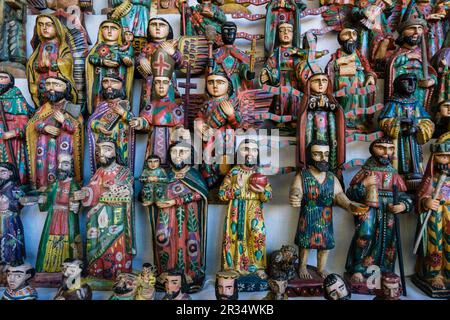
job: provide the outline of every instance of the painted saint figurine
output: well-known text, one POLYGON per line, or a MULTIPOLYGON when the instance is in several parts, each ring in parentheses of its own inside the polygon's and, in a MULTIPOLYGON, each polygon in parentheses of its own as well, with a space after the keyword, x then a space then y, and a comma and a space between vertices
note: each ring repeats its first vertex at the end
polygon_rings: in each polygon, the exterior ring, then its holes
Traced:
POLYGON ((288 284, 287 274, 280 273, 275 276, 270 277, 268 281, 269 287, 269 293, 262 299, 265 300, 288 300, 288 296, 286 292, 286 291, 288 284))
POLYGON ((348 199, 344 192, 338 179, 330 170, 330 148, 327 142, 322 140, 314 140, 308 146, 306 150, 307 160, 307 167, 301 170, 295 177, 290 189, 290 204, 295 208, 300 208, 300 214, 297 231, 295 239, 295 243, 299 248, 300 263, 298 272, 300 279, 309 279, 313 278, 307 268, 307 263, 310 250, 317 250, 317 273, 323 278, 327 277, 326 265, 329 253, 335 246, 333 227, 333 205, 335 204, 350 212, 354 215, 358 215, 363 214, 363 206, 348 199))
POLYGON ((208 75, 206 79, 206 90, 209 98, 202 107, 195 120, 194 127, 195 133, 202 138, 203 156, 204 160, 200 166, 200 170, 209 187, 212 188, 221 182, 221 177, 225 174, 224 170, 220 170, 220 164, 226 165, 226 151, 234 149, 235 139, 234 130, 239 128, 242 121, 238 101, 232 98, 233 94, 233 87, 229 78, 222 72, 217 71, 208 75))
POLYGON ((166 199, 157 201, 155 205, 149 207, 153 238, 154 260, 159 274, 183 265, 183 277, 190 292, 195 292, 201 289, 205 278, 206 264, 206 248, 207 198, 208 190, 206 184, 197 170, 193 167, 194 161, 194 152, 191 145, 185 142, 177 142, 170 147, 168 153, 171 166, 167 173, 168 181, 166 199))
POLYGON ((4 263, 18 265, 24 263, 25 255, 25 241, 24 230, 20 216, 20 212, 22 207, 18 200, 26 194, 20 189, 20 186, 19 176, 16 168, 12 163, 0 162, 0 249, 0 263, 4 263))
POLYGON ((164 284, 165 284, 165 295, 161 300, 192 300, 190 296, 187 293, 189 287, 186 281, 185 272, 182 270, 171 269, 166 272, 164 284))
POLYGON ((37 189, 44 191, 48 185, 57 179, 57 158, 59 154, 64 153, 73 154, 74 162, 74 176, 76 182, 81 183, 82 179, 82 162, 84 150, 83 141, 83 119, 81 113, 80 106, 69 103, 72 99, 72 85, 67 79, 59 77, 48 77, 45 81, 45 96, 46 102, 40 106, 36 113, 29 121, 26 128, 26 137, 31 184, 37 189))
MULTIPOLYGON (((372 71, 368 61, 358 50, 358 33, 356 29, 350 28, 344 28, 339 32, 338 41, 341 47, 331 57, 326 70, 332 83, 335 92, 352 88, 361 90, 370 85, 375 85, 377 78, 375 72, 372 71)), ((347 92, 343 96, 335 98, 343 109, 345 113, 357 109, 363 110, 373 104, 374 97, 363 92, 351 93, 347 92)), ((370 126, 365 113, 352 118, 347 118, 346 124, 348 128, 355 129, 363 132, 367 132, 370 126)))
POLYGON ((100 23, 97 42, 90 51, 87 58, 86 69, 87 93, 87 110, 89 114, 93 113, 95 107, 99 105, 103 98, 101 93, 103 77, 105 77, 111 69, 116 71, 124 81, 126 98, 130 101, 134 69, 134 58, 133 54, 127 46, 124 46, 125 42, 123 38, 123 28, 116 22, 111 20, 107 20, 100 23))
POLYGON ((83 259, 82 241, 80 233, 79 221, 80 203, 73 200, 74 193, 80 189, 79 184, 74 181, 73 156, 66 153, 60 153, 58 157, 57 179, 49 185, 45 193, 40 196, 38 203, 40 212, 47 212, 47 215, 40 242, 36 260, 36 272, 60 272, 65 260, 68 259, 83 259))
POLYGON ((137 280, 137 276, 135 274, 127 272, 123 272, 118 274, 114 283, 113 288, 113 295, 108 300, 135 300, 137 288, 136 284, 137 280))
POLYGON ((28 104, 21 91, 15 85, 15 77, 10 73, 0 71, 0 138, 0 161, 14 163, 19 172, 20 182, 23 185, 28 184, 28 169, 26 149, 25 134, 26 126, 29 119, 35 111, 33 107, 28 104))
POLYGON ((286 275, 286 279, 289 280, 293 279, 296 275, 296 270, 298 266, 298 256, 297 251, 295 247, 290 245, 283 245, 280 250, 274 251, 270 256, 269 272, 269 276, 273 278, 280 274, 286 275))
POLYGON ((308 80, 301 102, 297 124, 297 167, 303 168, 308 167, 306 147, 314 140, 319 140, 326 141, 329 147, 329 154, 328 161, 329 170, 340 179, 342 179, 341 168, 345 161, 346 148, 345 138, 346 124, 343 110, 336 100, 333 95, 332 84, 326 74, 322 73, 318 73, 311 76, 308 80))
POLYGON ((135 133, 129 123, 134 116, 131 107, 129 100, 127 99, 124 84, 124 80, 117 71, 113 69, 109 69, 102 79, 101 84, 101 88, 102 102, 95 106, 94 110, 87 122, 87 135, 89 150, 91 174, 94 174, 98 167, 96 156, 97 151, 96 141, 101 137, 108 137, 114 140, 118 148, 116 151, 129 169, 134 172, 135 144, 135 133))
POLYGON ((168 180, 166 172, 163 168, 160 167, 161 161, 159 157, 155 155, 150 155, 145 161, 145 167, 139 179, 142 184, 142 187, 140 196, 143 206, 149 206, 158 201, 163 201, 166 195, 167 187, 168 180))
POLYGON ((397 253, 397 241, 400 241, 396 232, 396 223, 400 222, 393 215, 410 212, 413 207, 413 200, 406 194, 407 188, 403 179, 391 163, 396 153, 395 146, 390 138, 383 137, 372 142, 369 149, 371 156, 365 163, 362 168, 353 178, 347 191, 347 196, 352 200, 367 205, 371 209, 363 216, 355 217, 355 232, 348 253, 346 265, 346 270, 351 276, 351 282, 366 283, 367 279, 372 273, 367 270, 372 265, 378 266, 382 272, 394 272, 397 253))
POLYGON ((38 296, 37 292, 28 282, 33 278, 35 274, 35 270, 30 264, 26 263, 27 264, 16 265, 18 266, 9 265, 6 267, 7 281, 7 286, 0 300, 37 300, 38 296))
POLYGON ((381 129, 388 137, 392 139, 397 150, 394 158, 393 165, 404 178, 407 186, 408 191, 416 189, 422 178, 423 173, 422 156, 422 145, 428 142, 432 137, 434 130, 434 124, 421 101, 416 98, 414 94, 417 87, 417 76, 413 73, 398 75, 394 82, 394 94, 390 98, 379 116, 378 122, 381 129))
POLYGON ((63 277, 61 285, 58 289, 56 294, 53 300, 92 300, 92 289, 87 283, 83 283, 81 275, 83 270, 83 263, 81 260, 77 260, 68 258, 64 260, 61 267, 63 275, 63 277))
POLYGON ((222 246, 222 270, 235 270, 242 276, 255 274, 262 279, 266 279, 266 231, 263 213, 263 204, 271 200, 272 196, 272 188, 266 176, 259 173, 259 145, 255 140, 245 139, 239 145, 237 152, 237 165, 230 170, 224 179, 219 190, 219 199, 229 202, 224 225, 224 236, 222 246))
POLYGON ((99 161, 99 167, 87 185, 74 194, 74 201, 81 200, 84 207, 88 207, 86 228, 87 236, 86 256, 89 275, 98 278, 115 279, 120 272, 132 272, 132 257, 135 253, 134 244, 134 209, 132 205, 133 193, 133 176, 129 168, 124 165, 114 139, 106 137, 100 138, 97 142, 99 161))
POLYGON ((376 297, 372 300, 399 300, 402 294, 401 279, 398 275, 392 272, 385 272, 381 274, 381 288, 376 290, 375 291, 376 297))
POLYGON ((215 295, 217 300, 226 300, 230 301, 234 300, 238 300, 239 291, 237 281, 239 274, 235 272, 231 271, 221 271, 216 273, 215 290, 215 295))
POLYGON ((136 295, 135 300, 155 300, 155 291, 156 293, 155 286, 156 282, 155 271, 154 267, 149 263, 144 263, 142 267, 142 272, 137 276, 136 283, 136 295))
POLYGON ((67 39, 67 28, 62 25, 58 18, 52 15, 46 15, 42 14, 37 16, 33 37, 31 41, 33 52, 28 60, 27 67, 27 75, 28 85, 31 96, 36 108, 49 100, 45 93, 47 90, 45 84, 47 77, 64 77, 70 84, 70 97, 69 101, 73 103, 77 103, 77 95, 73 73, 73 67, 74 63, 72 54, 67 39))
POLYGON ((327 276, 324 280, 323 285, 324 299, 334 301, 339 300, 351 300, 351 288, 341 276, 337 274, 332 273, 327 276))
POLYGON ((432 153, 427 166, 425 174, 418 189, 416 210, 419 215, 419 227, 426 223, 423 233, 418 235, 421 239, 421 246, 419 246, 416 276, 419 281, 413 281, 423 290, 432 297, 436 297, 449 298, 450 278, 450 227, 450 173, 449 169, 450 157, 450 133, 448 132, 437 139, 431 146, 432 153))

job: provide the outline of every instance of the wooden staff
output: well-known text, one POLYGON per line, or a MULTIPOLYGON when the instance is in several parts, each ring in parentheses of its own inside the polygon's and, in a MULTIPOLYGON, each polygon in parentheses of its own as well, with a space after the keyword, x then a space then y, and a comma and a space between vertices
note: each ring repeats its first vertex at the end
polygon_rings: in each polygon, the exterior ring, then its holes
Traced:
POLYGON ((256 57, 256 39, 255 36, 252 40, 251 45, 251 49, 249 53, 250 53, 250 64, 249 66, 250 72, 254 72, 254 69, 256 57))
MULTIPOLYGON (((406 286, 406 282, 404 268, 404 263, 403 258, 401 241, 400 228, 400 223, 399 218, 397 213, 394 213, 395 226, 396 240, 397 238, 396 245, 398 253, 398 258, 400 274, 401 282, 402 286, 403 296, 407 296, 406 286)), ((394 184, 393 189, 393 204, 395 205, 399 204, 398 193, 398 186, 394 184)))
MULTIPOLYGON (((7 139, 6 144, 8 146, 9 152, 10 153, 13 164, 15 165, 17 169, 19 169, 17 164, 15 155, 11 139, 7 139)), ((6 130, 2 133, 8 132, 9 130, 6 120, 5 113, 4 114, 3 102, 0 106, 0 115, 4 126, 4 130, 6 130)))
POLYGON ((428 80, 430 79, 428 69, 428 62, 427 47, 425 38, 425 34, 422 34, 421 48, 422 60, 423 76, 423 80, 428 80))

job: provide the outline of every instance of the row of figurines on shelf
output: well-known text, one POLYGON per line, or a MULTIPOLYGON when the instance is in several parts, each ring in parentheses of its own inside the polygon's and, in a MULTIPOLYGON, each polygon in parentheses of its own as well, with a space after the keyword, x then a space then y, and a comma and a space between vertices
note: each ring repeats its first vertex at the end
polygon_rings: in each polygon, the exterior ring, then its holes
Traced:
MULTIPOLYGON (((313 140, 305 150, 306 166, 297 173, 290 188, 289 203, 300 212, 294 241, 299 249, 299 259, 295 272, 285 269, 289 263, 281 259, 270 264, 270 274, 288 273, 290 290, 295 295, 317 295, 327 274, 326 267, 329 253, 335 246, 333 222, 333 206, 338 205, 352 214, 355 220, 355 232, 349 249, 345 269, 354 291, 370 293, 367 284, 375 265, 383 272, 394 272, 398 254, 404 292, 406 292, 402 254, 399 217, 403 213, 417 212, 419 219, 414 251, 418 258, 415 279, 416 285, 432 297, 448 297, 449 274, 448 247, 449 228, 450 180, 448 173, 450 158, 450 133, 446 132, 431 147, 432 153, 425 173, 411 195, 403 176, 394 168, 396 143, 386 136, 375 140, 370 147, 371 156, 353 178, 346 193, 340 177, 331 171, 330 160, 335 156, 325 140, 313 140), (317 268, 308 267, 307 262, 310 250, 317 250, 317 268)), ((4 227, 1 231, 1 261, 14 265, 23 263, 25 254, 23 226, 19 215, 21 204, 38 203, 41 211, 47 212, 36 261, 36 270, 40 273, 60 272, 61 264, 66 258, 85 259, 88 273, 91 277, 101 279, 115 279, 120 272, 131 272, 133 257, 136 253, 134 224, 133 177, 129 168, 122 164, 115 139, 105 137, 97 141, 99 166, 87 185, 81 188, 74 178, 73 156, 60 154, 57 160, 57 178, 39 195, 23 197, 16 168, 10 163, 0 163, 1 199, 0 217, 4 227), (87 207, 85 243, 85 255, 77 216, 81 207, 87 207)), ((148 179, 142 191, 153 197, 147 205, 152 228, 154 261, 159 275, 172 268, 182 269, 190 292, 202 289, 205 277, 208 204, 208 187, 200 172, 193 166, 193 146, 185 140, 170 146, 168 154, 172 166, 166 171, 158 170, 158 161, 150 161, 148 179)), ((260 149, 257 140, 245 139, 238 145, 236 157, 244 161, 232 167, 222 180, 218 193, 220 199, 228 203, 223 230, 221 269, 238 271, 241 291, 258 291, 267 288, 266 228, 263 211, 264 204, 272 199, 272 187, 258 165, 260 149)))

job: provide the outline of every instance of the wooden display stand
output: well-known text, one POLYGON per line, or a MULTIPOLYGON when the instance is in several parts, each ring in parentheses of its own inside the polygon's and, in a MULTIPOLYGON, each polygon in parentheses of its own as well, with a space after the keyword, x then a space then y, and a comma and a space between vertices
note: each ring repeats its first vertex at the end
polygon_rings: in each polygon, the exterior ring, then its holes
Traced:
POLYGON ((286 292, 289 297, 306 297, 323 296, 323 278, 317 273, 317 268, 309 265, 308 264, 307 268, 311 275, 313 279, 304 280, 306 279, 301 279, 297 276, 293 279, 288 281, 288 286, 286 292))

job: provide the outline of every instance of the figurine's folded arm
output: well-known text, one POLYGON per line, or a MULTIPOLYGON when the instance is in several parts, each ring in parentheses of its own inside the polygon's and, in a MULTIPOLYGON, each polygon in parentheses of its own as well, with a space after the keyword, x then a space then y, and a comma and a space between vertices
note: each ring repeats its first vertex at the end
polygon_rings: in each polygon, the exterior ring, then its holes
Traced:
POLYGON ((429 119, 424 118, 426 119, 420 119, 418 123, 418 127, 417 138, 419 144, 424 144, 428 142, 431 139, 434 132, 435 126, 433 122, 429 119))
POLYGON ((379 121, 380 127, 382 131, 390 137, 396 139, 398 136, 400 132, 400 119, 396 117, 397 118, 384 118, 380 120, 379 121))

